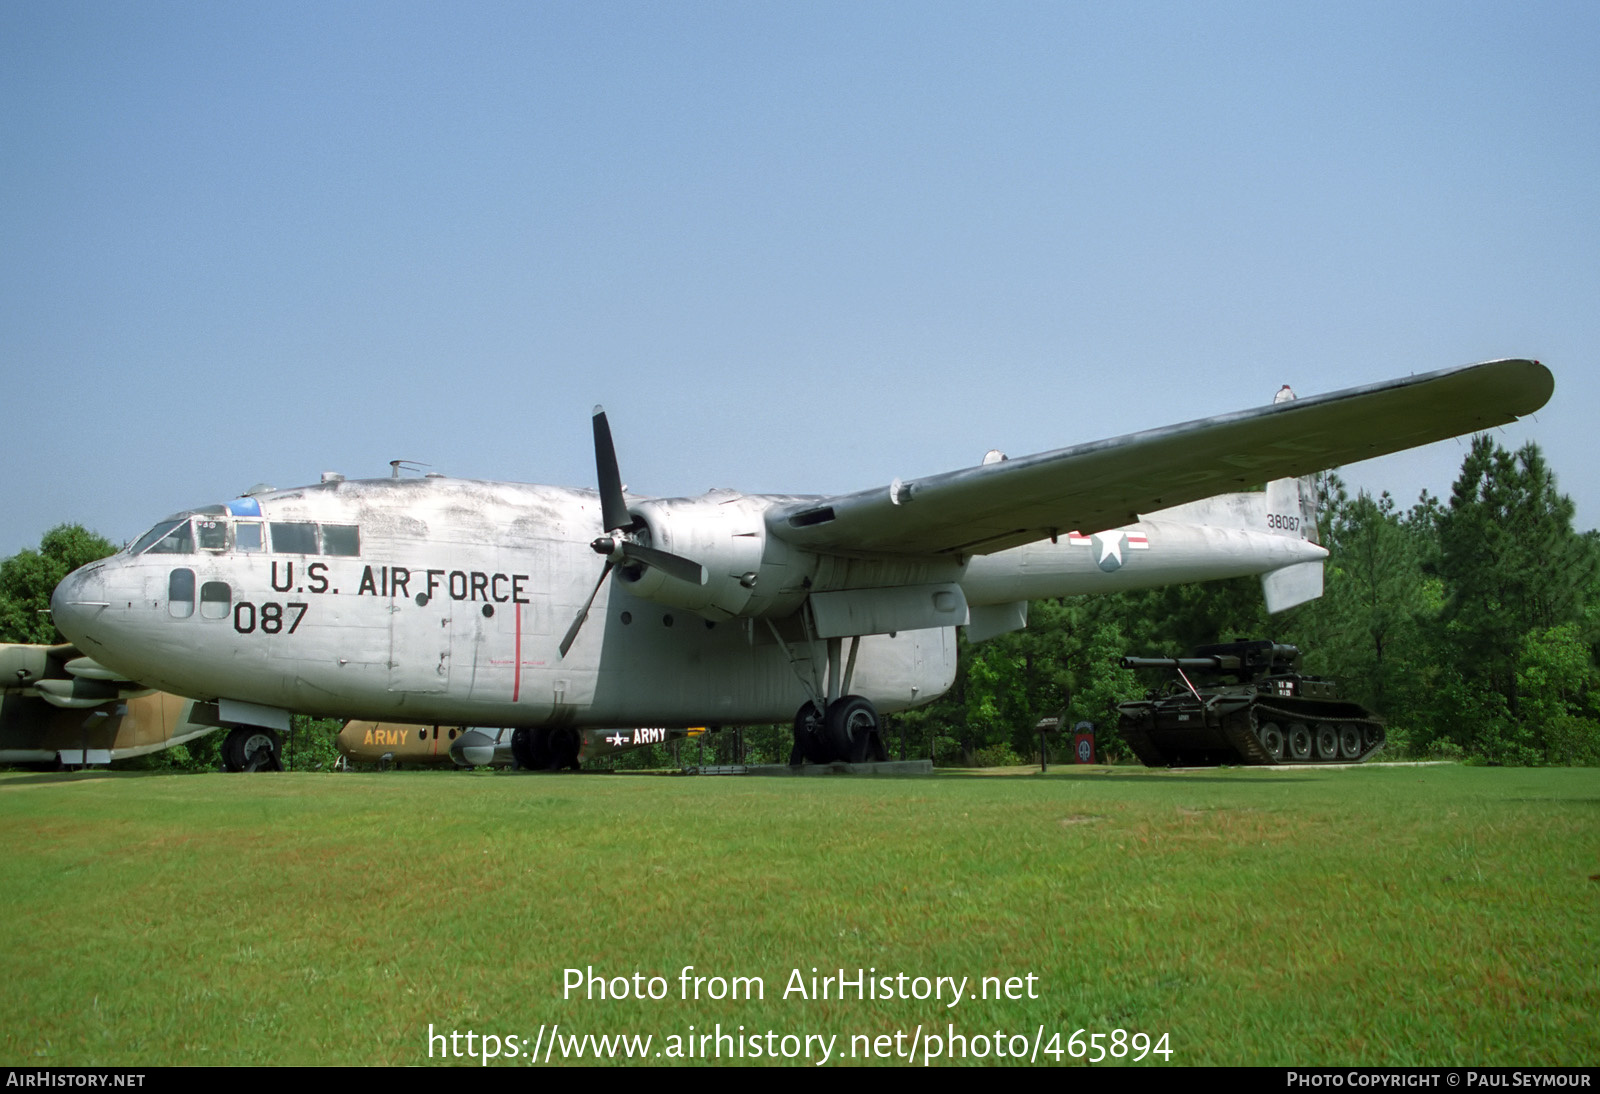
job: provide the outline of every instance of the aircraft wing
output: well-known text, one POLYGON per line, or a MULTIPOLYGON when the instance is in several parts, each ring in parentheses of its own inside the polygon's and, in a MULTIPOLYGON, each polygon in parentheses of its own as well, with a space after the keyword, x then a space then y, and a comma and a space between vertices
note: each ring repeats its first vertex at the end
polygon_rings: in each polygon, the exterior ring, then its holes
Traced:
POLYGON ((1086 534, 1135 522, 1145 513, 1286 477, 1293 477, 1505 424, 1541 408, 1553 392, 1552 373, 1537 361, 1514 359, 1472 365, 1306 398, 903 482, 846 495, 802 500, 769 510, 766 520, 773 535, 803 548, 849 554, 987 554, 1073 530, 1086 534))

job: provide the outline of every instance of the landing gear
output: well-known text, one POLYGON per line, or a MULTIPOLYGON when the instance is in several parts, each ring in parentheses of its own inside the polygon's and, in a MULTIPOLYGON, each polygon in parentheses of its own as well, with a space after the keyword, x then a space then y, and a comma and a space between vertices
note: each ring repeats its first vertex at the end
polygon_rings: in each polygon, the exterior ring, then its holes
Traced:
POLYGON ((862 696, 845 696, 829 706, 826 719, 827 733, 835 754, 847 762, 855 763, 888 759, 881 737, 879 715, 871 702, 862 696))
POLYGON ((575 771, 580 769, 579 754, 581 748, 582 740, 580 732, 572 727, 556 727, 548 730, 548 748, 550 759, 550 770, 570 769, 575 771))
POLYGON ((265 771, 282 771, 279 739, 274 731, 257 727, 236 727, 229 732, 223 744, 222 753, 225 769, 230 772, 265 771))
POLYGON ((829 704, 825 714, 819 714, 816 704, 810 701, 800 708, 795 719, 795 746, 790 758, 791 766, 797 766, 800 758, 817 764, 837 762, 856 763, 887 760, 887 751, 881 736, 881 719, 871 701, 861 696, 846 696, 829 704))
POLYGON ((794 742, 789 761, 790 767, 796 767, 805 762, 820 763, 830 762, 831 748, 827 738, 824 714, 814 702, 807 702, 797 712, 794 722, 794 742))
POLYGON ((522 769, 556 771, 566 769, 578 770, 580 765, 578 756, 581 745, 581 735, 577 729, 570 727, 519 727, 513 731, 511 742, 513 757, 522 769))

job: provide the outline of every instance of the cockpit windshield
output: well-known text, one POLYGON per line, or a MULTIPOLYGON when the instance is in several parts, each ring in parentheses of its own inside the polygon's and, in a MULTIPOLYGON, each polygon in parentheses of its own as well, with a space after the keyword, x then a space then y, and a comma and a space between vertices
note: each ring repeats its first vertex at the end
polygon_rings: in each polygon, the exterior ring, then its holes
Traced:
MULTIPOLYGON (((234 522, 192 512, 163 520, 128 547, 129 554, 195 554, 198 549, 210 553, 234 551, 247 554, 261 552, 269 546, 264 541, 262 522, 245 520, 234 522)), ((298 521, 271 521, 265 526, 270 532, 270 550, 275 553, 355 557, 360 554, 359 526, 298 521)))
POLYGON ((194 543, 189 519, 185 518, 167 520, 159 523, 132 545, 130 554, 137 555, 145 553, 194 553, 194 543))

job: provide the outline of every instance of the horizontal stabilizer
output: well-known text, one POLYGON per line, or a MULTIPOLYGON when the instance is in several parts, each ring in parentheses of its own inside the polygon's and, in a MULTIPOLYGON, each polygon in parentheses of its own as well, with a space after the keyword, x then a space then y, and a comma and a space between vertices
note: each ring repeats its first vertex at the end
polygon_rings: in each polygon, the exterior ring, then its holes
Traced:
POLYGON ((1322 560, 1293 564, 1264 574, 1261 578, 1263 592, 1268 612, 1274 614, 1318 598, 1323 594, 1324 564, 1322 560))

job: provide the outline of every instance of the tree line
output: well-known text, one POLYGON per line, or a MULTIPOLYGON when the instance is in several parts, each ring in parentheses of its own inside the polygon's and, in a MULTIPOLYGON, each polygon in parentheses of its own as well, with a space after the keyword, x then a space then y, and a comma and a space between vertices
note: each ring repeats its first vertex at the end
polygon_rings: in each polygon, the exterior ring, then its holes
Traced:
MULTIPOLYGON (((1502 764, 1600 764, 1600 534, 1573 529, 1574 508, 1534 443, 1510 453, 1487 435, 1474 438, 1447 502, 1426 494, 1405 510, 1387 493, 1350 495, 1335 472, 1318 477, 1320 540, 1329 549, 1323 597, 1276 616, 1267 616, 1256 578, 1033 602, 1027 628, 974 645, 961 639, 956 685, 930 705, 885 719, 889 752, 967 766, 1019 763, 1038 759, 1037 720, 1059 712, 1065 724, 1095 722, 1103 752, 1113 759, 1131 758, 1114 733, 1117 703, 1141 697, 1155 681, 1118 666, 1122 654, 1179 656, 1195 645, 1239 638, 1269 638, 1301 647, 1303 670, 1337 680, 1342 697, 1368 706, 1389 723, 1387 755, 1455 757, 1502 764)), ((74 524, 46 532, 39 550, 24 550, 0 563, 0 642, 61 642, 47 614, 50 591, 69 570, 113 552, 113 544, 74 524)), ((787 760, 789 727, 748 727, 741 736, 747 758, 771 763, 787 760)), ((676 762, 670 750, 657 746, 619 762, 628 767, 676 762)), ((734 742, 726 732, 706 744, 707 762, 727 762, 734 742)))
POLYGON ((1321 542, 1329 549, 1323 597, 1276 616, 1268 616, 1255 578, 1034 603, 1026 630, 962 648, 957 686, 934 704, 897 717, 932 744, 936 762, 1017 762, 1038 757, 1037 720, 1060 709, 1066 722, 1094 721, 1109 753, 1127 755, 1113 731, 1118 703, 1137 698, 1158 681, 1116 666, 1119 655, 1180 656, 1196 645, 1240 638, 1268 638, 1300 647, 1303 671, 1335 679, 1342 695, 1379 713, 1388 723, 1387 755, 1465 757, 1501 764, 1600 764, 1600 695, 1596 653, 1600 648, 1600 535, 1573 530, 1574 508, 1534 443, 1510 453, 1486 435, 1474 438, 1447 503, 1427 494, 1403 511, 1388 493, 1350 495, 1336 473, 1319 476, 1321 542))

